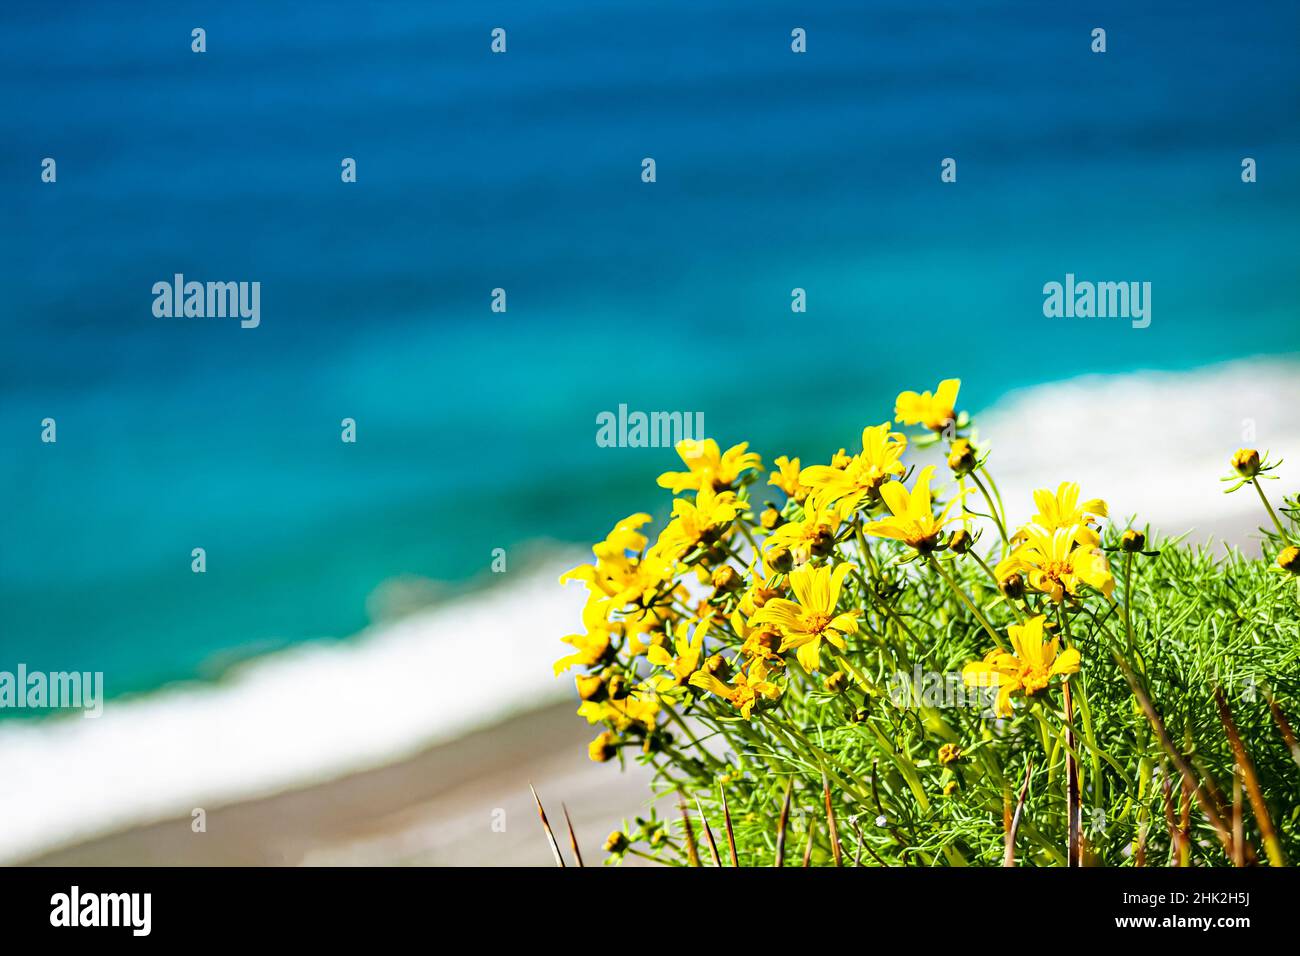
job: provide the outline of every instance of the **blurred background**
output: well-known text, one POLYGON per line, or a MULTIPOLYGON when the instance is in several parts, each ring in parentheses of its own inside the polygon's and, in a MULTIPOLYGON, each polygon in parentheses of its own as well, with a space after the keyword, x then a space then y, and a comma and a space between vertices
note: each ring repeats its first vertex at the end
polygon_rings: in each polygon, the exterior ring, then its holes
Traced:
POLYGON ((602 410, 698 410, 719 442, 822 461, 890 412, 895 393, 957 375, 1012 489, 1077 477, 1120 512, 1238 540, 1255 526, 1213 480, 1243 442, 1300 457, 1295 428, 1300 161, 1300 14, 1291 3, 1238 10, 1213 2, 1101 3, 1074 10, 1029 3, 908 2, 531 4, 519 2, 272 5, 235 1, 124 7, 59 3, 0 10, 0 272, 7 290, 0 316, 0 669, 103 671, 108 701, 101 719, 0 710, 0 861, 548 863, 526 786, 532 778, 549 806, 565 799, 593 858, 610 827, 645 803, 645 777, 589 766, 569 680, 550 675, 583 598, 554 579, 627 512, 671 507, 653 478, 676 462, 670 449, 599 448, 593 439, 602 410), (261 324, 153 317, 151 287, 179 272, 188 279, 261 282, 261 324), (1085 280, 1151 282, 1153 322, 1043 318, 1042 285, 1070 272, 1085 280), (1258 183, 1241 182, 1242 158, 1257 159, 1258 183), (940 183, 943 158, 957 159, 957 183, 940 183), (490 52, 492 28, 507 30, 507 53, 490 52), (1107 52, 1090 52, 1092 28, 1107 29, 1107 52), (44 418, 57 420, 57 444, 39 441, 44 418), (807 30, 807 54, 790 51, 793 28, 807 30), (807 313, 791 313, 793 288, 807 289, 807 313), (42 158, 57 160, 57 183, 41 182, 42 158), (507 290, 508 312, 490 311, 492 289, 507 290), (343 158, 356 159, 357 183, 340 182, 343 158), (642 158, 656 159, 657 183, 641 182, 642 158), (356 444, 340 441, 342 419, 356 420, 356 444), (206 29, 207 52, 191 52, 193 28, 206 29))

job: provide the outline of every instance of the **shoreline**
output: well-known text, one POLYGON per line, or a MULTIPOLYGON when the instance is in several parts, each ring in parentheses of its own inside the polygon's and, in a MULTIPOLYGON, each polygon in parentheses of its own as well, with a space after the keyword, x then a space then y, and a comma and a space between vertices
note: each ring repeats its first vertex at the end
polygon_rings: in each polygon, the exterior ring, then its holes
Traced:
POLYGON ((649 800, 649 771, 630 762, 625 770, 586 760, 587 726, 568 703, 545 707, 431 748, 400 761, 301 788, 208 810, 205 833, 194 833, 190 814, 145 824, 16 861, 16 865, 45 866, 469 865, 554 866, 528 786, 535 785, 570 866, 562 806, 567 807, 587 866, 601 863, 603 842, 624 816, 642 812, 649 800))
MULTIPOLYGON (((569 677, 552 678, 551 663, 564 652, 558 638, 581 627, 582 588, 556 586, 559 572, 586 558, 573 555, 516 575, 496 586, 370 629, 353 639, 303 645, 244 663, 217 684, 185 684, 110 703, 100 720, 56 719, 0 725, 0 761, 25 768, 23 777, 0 781, 0 860, 42 861, 106 859, 190 863, 209 858, 205 844, 175 842, 188 835, 191 808, 208 810, 208 835, 224 831, 242 860, 258 853, 248 842, 277 846, 278 862, 399 861, 407 858, 473 862, 475 857, 445 827, 469 828, 479 805, 507 808, 512 821, 522 805, 537 827, 526 780, 573 782, 554 793, 537 784, 549 811, 564 798, 576 814, 580 794, 604 793, 607 807, 632 814, 646 803, 648 788, 608 782, 633 777, 587 761, 585 746, 595 732, 578 716, 569 677), (265 837, 280 819, 294 833, 299 819, 317 821, 328 837, 320 846, 265 837), (447 817, 446 824, 427 820, 426 803, 447 817)), ((1230 543, 1249 551, 1264 519, 1255 496, 1222 494, 1220 481, 1248 423, 1261 451, 1300 455, 1300 430, 1286 405, 1298 366, 1292 358, 1230 363, 1186 372, 1092 377, 1018 390, 978 417, 982 437, 993 440, 995 470, 1012 521, 1028 518, 1030 489, 1075 479, 1086 497, 1104 497, 1117 525, 1133 512, 1164 534, 1230 543)), ((515 856, 488 842, 479 843, 480 862, 550 860, 543 841, 532 847, 530 837, 515 856)), ((1300 486, 1300 470, 1288 460, 1275 489, 1300 486)), ((602 807, 583 802, 594 818, 602 807)))

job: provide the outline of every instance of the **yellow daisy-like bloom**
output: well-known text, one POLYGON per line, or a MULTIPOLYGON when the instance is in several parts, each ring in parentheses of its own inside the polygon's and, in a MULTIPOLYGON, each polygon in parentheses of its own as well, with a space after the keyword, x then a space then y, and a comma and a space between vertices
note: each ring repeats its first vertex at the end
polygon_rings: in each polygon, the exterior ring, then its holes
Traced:
POLYGON ((857 632, 857 611, 836 614, 836 608, 844 578, 852 567, 845 562, 836 567, 802 568, 789 574, 789 583, 798 603, 780 598, 769 599, 750 621, 750 625, 773 624, 780 630, 782 637, 781 652, 794 649, 801 665, 808 671, 819 671, 821 645, 823 638, 842 650, 847 647, 843 635, 857 632))
MULTIPOLYGON (((1095 547, 1099 542, 1099 538, 1090 526, 1099 518, 1108 516, 1107 506, 1103 500, 1095 498, 1080 502, 1080 489, 1078 484, 1073 482, 1062 482, 1055 494, 1047 489, 1038 489, 1032 493, 1038 511, 1031 519, 1030 523, 1048 531, 1079 526, 1088 542, 1095 547)), ((1016 535, 1017 540, 1023 539, 1023 530, 1016 535)))
POLYGON ((689 490, 700 490, 707 486, 718 492, 731 486, 741 474, 750 469, 761 469, 761 458, 757 453, 747 453, 748 442, 742 442, 721 453, 716 440, 706 439, 702 441, 687 440, 677 443, 676 450, 689 470, 685 472, 665 472, 659 476, 657 482, 660 487, 669 488, 676 494, 689 490))
POLYGON ((898 540, 923 553, 930 553, 937 544, 943 528, 948 524, 961 519, 961 515, 949 516, 951 509, 962 501, 965 493, 957 496, 947 504, 938 516, 934 515, 930 487, 934 469, 932 465, 921 470, 911 494, 900 483, 891 481, 880 487, 880 495, 893 516, 867 524, 864 529, 869 534, 898 540))
POLYGON ((961 383, 959 379, 948 379, 940 382, 934 394, 928 391, 919 394, 913 391, 904 391, 897 396, 894 417, 901 423, 905 425, 921 424, 934 431, 941 431, 956 417, 955 406, 961 383))
POLYGON ((622 700, 609 700, 598 702, 586 701, 578 708, 577 714, 587 719, 590 724, 609 722, 621 733, 634 726, 644 731, 653 730, 656 724, 656 716, 660 708, 656 700, 633 696, 622 700))
POLYGON ((663 530, 647 557, 672 561, 677 560, 701 543, 708 544, 716 541, 741 511, 733 491, 715 492, 712 486, 707 484, 698 491, 694 501, 679 498, 674 501, 673 518, 663 530))
POLYGON ((748 675, 743 671, 736 673, 733 683, 728 683, 705 671, 698 671, 689 678, 691 684, 726 700, 739 710, 746 720, 751 719, 753 709, 760 699, 777 699, 781 692, 779 687, 766 679, 768 671, 761 659, 755 659, 750 666, 748 675))
POLYGON ((1033 617, 1023 625, 1011 625, 1008 630, 1014 652, 997 649, 990 651, 982 661, 969 663, 963 670, 963 680, 969 686, 998 688, 996 714, 1002 717, 1010 717, 1013 712, 1010 697, 1015 693, 1021 693, 1028 697, 1045 689, 1054 675, 1066 678, 1080 669, 1080 657, 1077 649, 1069 648, 1058 654, 1059 640, 1044 641, 1045 616, 1033 617))
POLYGON ((1011 554, 997 565, 995 573, 999 581, 1019 572, 1032 588, 1046 594, 1055 602, 1060 603, 1066 594, 1078 597, 1080 584, 1085 583, 1100 591, 1109 599, 1114 588, 1114 580, 1104 553, 1095 547, 1095 531, 1080 525, 1050 531, 1030 524, 1017 535, 1024 541, 1011 554))
POLYGON ((661 690, 674 686, 683 686, 687 684, 692 673, 699 669, 702 656, 704 638, 709 629, 709 622, 701 621, 696 624, 693 634, 688 634, 690 627, 690 621, 683 621, 674 640, 675 657, 662 647, 657 645, 649 647, 646 658, 654 665, 666 668, 673 676, 661 682, 661 690))
POLYGON ((786 522, 771 532, 762 544, 765 556, 780 548, 788 550, 798 564, 806 562, 815 550, 824 555, 829 549, 843 518, 842 510, 836 504, 824 501, 816 497, 810 497, 805 501, 803 518, 786 522))
POLYGON ((900 433, 891 431, 892 422, 886 422, 864 428, 862 435, 862 452, 840 467, 817 465, 804 468, 799 480, 821 499, 830 502, 846 498, 848 512, 854 511, 863 499, 872 496, 885 481, 903 474, 905 470, 900 460, 907 446, 907 438, 900 433))
POLYGON ((557 675, 575 666, 591 667, 604 661, 611 649, 611 630, 618 625, 608 622, 609 612, 615 608, 613 601, 593 595, 585 605, 582 613, 583 623, 587 633, 565 636, 562 641, 574 648, 576 652, 555 662, 553 671, 557 675))
POLYGON ((769 477, 768 484, 779 488, 789 497, 801 502, 810 490, 801 483, 800 458, 791 459, 786 456, 779 456, 773 461, 778 470, 773 472, 769 477))
POLYGON ((610 650, 610 636, 608 630, 602 629, 581 635, 570 635, 562 638, 563 642, 575 648, 577 652, 555 662, 553 672, 557 675, 575 666, 589 667, 600 663, 610 650))

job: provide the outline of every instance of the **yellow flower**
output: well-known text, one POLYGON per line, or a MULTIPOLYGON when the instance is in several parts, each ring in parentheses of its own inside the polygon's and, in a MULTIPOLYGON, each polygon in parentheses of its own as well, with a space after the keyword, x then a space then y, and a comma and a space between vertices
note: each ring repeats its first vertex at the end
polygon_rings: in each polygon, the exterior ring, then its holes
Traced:
POLYGON ((746 626, 746 634, 740 651, 746 658, 756 658, 769 662, 779 660, 779 651, 781 646, 782 638, 779 632, 768 627, 758 626, 751 629, 746 626))
POLYGON ((680 498, 674 501, 673 518, 661 533, 654 547, 648 552, 647 557, 672 561, 679 559, 699 544, 711 544, 717 540, 741 511, 733 491, 716 492, 707 484, 698 491, 694 502, 680 498))
POLYGON ((1079 671, 1080 659, 1077 649, 1069 648, 1058 655, 1059 642, 1056 637, 1044 643, 1044 625, 1046 618, 1040 615, 1032 618, 1023 625, 1011 625, 1008 629, 1014 653, 998 649, 991 650, 982 661, 969 663, 963 670, 963 681, 970 686, 999 688, 995 713, 1006 718, 1012 715, 1011 695, 1018 692, 1028 697, 1046 688, 1053 676, 1066 676, 1079 671))
POLYGON ((1277 566, 1284 571, 1294 575, 1300 575, 1300 548, 1293 546, 1288 546, 1279 553, 1276 560, 1277 566))
POLYGON ((782 548, 788 550, 796 563, 804 563, 814 554, 821 556, 828 554, 833 544, 836 532, 842 522, 842 510, 835 503, 825 502, 815 496, 805 500, 803 518, 789 520, 771 532, 762 544, 765 557, 782 548))
MULTIPOLYGON (((1099 543, 1099 538, 1090 526, 1099 517, 1108 517, 1107 503, 1100 499, 1090 499, 1079 503, 1080 489, 1078 484, 1073 482, 1062 482, 1055 494, 1046 489, 1034 490, 1033 497, 1038 510, 1029 523, 1049 532, 1062 528, 1081 527, 1081 538, 1094 547, 1099 543)), ((1016 536, 1016 540, 1022 540, 1026 532, 1023 528, 1016 536)))
MULTIPOLYGON (((610 652, 611 642, 609 630, 605 627, 594 627, 584 634, 575 634, 564 637, 562 641, 575 649, 575 653, 556 661, 553 672, 557 675, 575 666, 591 667, 602 662, 610 652)), ((588 614, 584 610, 584 618, 588 614)))
POLYGON ((593 552, 597 559, 595 564, 581 564, 560 577, 561 585, 572 579, 584 581, 590 590, 612 598, 616 605, 621 606, 659 588, 672 574, 672 561, 652 556, 640 557, 639 552, 646 546, 647 538, 637 529, 650 521, 650 515, 638 513, 621 520, 605 539, 593 546, 593 552))
POLYGON ((795 649, 800 663, 807 671, 819 670, 821 642, 825 639, 842 650, 847 647, 842 635, 857 632, 857 611, 835 614, 843 580, 850 570, 850 565, 844 562, 833 569, 829 565, 818 568, 805 567, 790 573, 789 583, 798 603, 779 598, 769 599, 750 621, 750 625, 773 624, 781 631, 783 638, 780 652, 795 649))
POLYGON ((683 686, 687 684, 692 673, 699 669, 703 648, 703 640, 709 629, 708 621, 701 621, 696 624, 693 634, 688 637, 691 622, 683 621, 678 628, 678 633, 674 641, 675 657, 660 646, 651 646, 647 652, 647 658, 652 664, 668 669, 672 675, 671 679, 665 678, 660 689, 665 689, 672 686, 683 686))
POLYGON ((907 446, 907 439, 903 434, 891 431, 892 422, 886 422, 865 428, 862 434, 863 451, 841 467, 816 465, 804 469, 799 480, 826 503, 846 499, 845 513, 852 513, 863 500, 874 495, 882 483, 893 477, 901 476, 905 471, 900 459, 907 446))
POLYGON ((807 495, 808 489, 801 484, 800 465, 800 458, 791 459, 786 456, 781 456, 776 458, 774 462, 778 469, 769 476, 768 484, 779 488, 790 498, 800 501, 807 495))
POLYGON ((751 719, 754 708, 761 698, 774 699, 780 696, 781 689, 766 679, 768 671, 761 659, 754 659, 750 666, 748 675, 743 671, 736 673, 734 683, 728 683, 705 671, 698 671, 689 678, 692 685, 726 700, 739 710, 745 719, 751 719))
POLYGON ((929 553, 937 544, 942 530, 947 524, 961 519, 960 515, 949 517, 949 511, 963 499, 964 493, 951 500, 937 517, 933 513, 930 484, 934 470, 933 466, 928 466, 921 471, 911 494, 898 482, 889 482, 881 487, 880 494, 893 516, 866 525, 864 529, 868 534, 900 540, 923 553, 929 553))
POLYGON ((950 743, 945 743, 940 747, 939 754, 939 760, 941 765, 947 765, 957 761, 962 757, 962 751, 958 745, 950 743))
POLYGON ((1030 524, 1018 536, 1024 541, 1009 556, 997 565, 995 573, 1000 581, 1016 573, 1023 573, 1030 587, 1048 595, 1054 602, 1061 603, 1066 593, 1078 597, 1080 583, 1085 583, 1100 591, 1109 599, 1114 587, 1114 580, 1104 554, 1095 547, 1095 532, 1081 525, 1049 531, 1030 524))
POLYGON ((706 487, 719 491, 730 487, 743 472, 752 469, 761 469, 761 458, 757 453, 747 453, 748 443, 744 442, 731 447, 724 453, 720 453, 718 443, 713 438, 700 441, 687 440, 678 443, 676 450, 689 470, 685 472, 666 472, 660 475, 657 482, 660 487, 669 488, 676 494, 689 490, 700 490, 706 487))
POLYGON ((589 723, 609 722, 621 733, 634 726, 643 731, 654 730, 659 705, 656 700, 633 696, 622 700, 608 700, 600 702, 587 701, 580 705, 576 714, 587 719, 589 723))
POLYGON ((922 424, 933 431, 942 431, 955 417, 955 405, 961 384, 959 379, 948 379, 940 382, 933 396, 929 391, 919 394, 913 391, 903 391, 896 398, 895 418, 904 425, 922 424))

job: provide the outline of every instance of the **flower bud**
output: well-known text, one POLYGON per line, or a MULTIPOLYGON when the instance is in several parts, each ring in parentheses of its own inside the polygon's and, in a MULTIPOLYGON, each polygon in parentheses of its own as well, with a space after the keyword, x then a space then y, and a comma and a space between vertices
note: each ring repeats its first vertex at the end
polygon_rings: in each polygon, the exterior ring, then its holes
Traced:
POLYGON ((630 691, 630 686, 625 676, 621 674, 615 674, 608 679, 607 686, 607 692, 610 699, 615 700, 621 700, 626 698, 630 691))
POLYGON ((812 554, 818 557, 827 557, 832 553, 835 541, 834 533, 830 528, 823 526, 818 528, 810 549, 812 554))
POLYGON ((768 506, 760 515, 760 524, 766 530, 771 531, 782 523, 781 515, 774 507, 768 506))
POLYGON ((1300 575, 1300 547, 1292 546, 1288 546, 1281 551, 1277 558, 1277 563, 1279 567, 1293 575, 1300 575))
POLYGON ((952 443, 947 460, 950 469, 958 476, 966 475, 973 471, 977 463, 975 452, 967 439, 957 439, 952 443))
POLYGON ((954 779, 945 784, 943 791, 943 796, 947 797, 951 797, 955 795, 959 788, 958 781, 954 779))
POLYGON ((712 584, 718 593, 739 590, 743 585, 743 578, 730 564, 722 564, 714 569, 711 578, 712 584))
POLYGON ((973 541, 972 537, 968 531, 964 529, 957 529, 951 536, 948 545, 951 550, 957 554, 964 554, 968 552, 972 545, 973 541))
POLYGON ((948 765, 960 759, 962 755, 961 749, 957 745, 950 743, 945 743, 940 747, 939 754, 939 760, 942 765, 948 765))
POLYGON ((599 675, 587 674, 575 676, 575 683, 579 696, 582 700, 598 702, 604 699, 606 694, 606 683, 599 675))
POLYGON ((847 675, 842 671, 837 670, 833 673, 824 679, 823 683, 826 690, 833 694, 839 694, 847 687, 848 681, 847 675))
POLYGON ((1008 598, 1013 600, 1022 597, 1025 591, 1025 585, 1024 580, 1021 575, 1017 573, 1013 573, 1002 579, 998 582, 1000 591, 1008 598))
POLYGON ((1240 476, 1248 479, 1253 478, 1259 474, 1261 464, 1258 450, 1242 448, 1233 455, 1231 462, 1233 467, 1240 476))
POLYGON ((779 547, 765 553, 765 562, 768 568, 779 573, 786 573, 793 569, 793 557, 787 548, 779 547))
POLYGON ((621 831, 615 831, 610 834, 605 842, 604 847, 605 851, 612 854, 619 854, 623 853, 628 849, 629 843, 627 838, 621 831))
POLYGON ((597 762, 606 762, 614 757, 617 751, 617 741, 613 734, 605 730, 589 744, 588 753, 591 760, 597 762))
POLYGON ((727 680, 731 672, 731 667, 721 654, 714 654, 705 660, 704 664, 702 669, 707 673, 712 675, 723 681, 727 680))
POLYGON ((1127 553, 1135 553, 1143 551, 1146 546, 1146 538, 1143 532, 1132 529, 1128 529, 1123 534, 1120 541, 1121 549, 1127 553))

